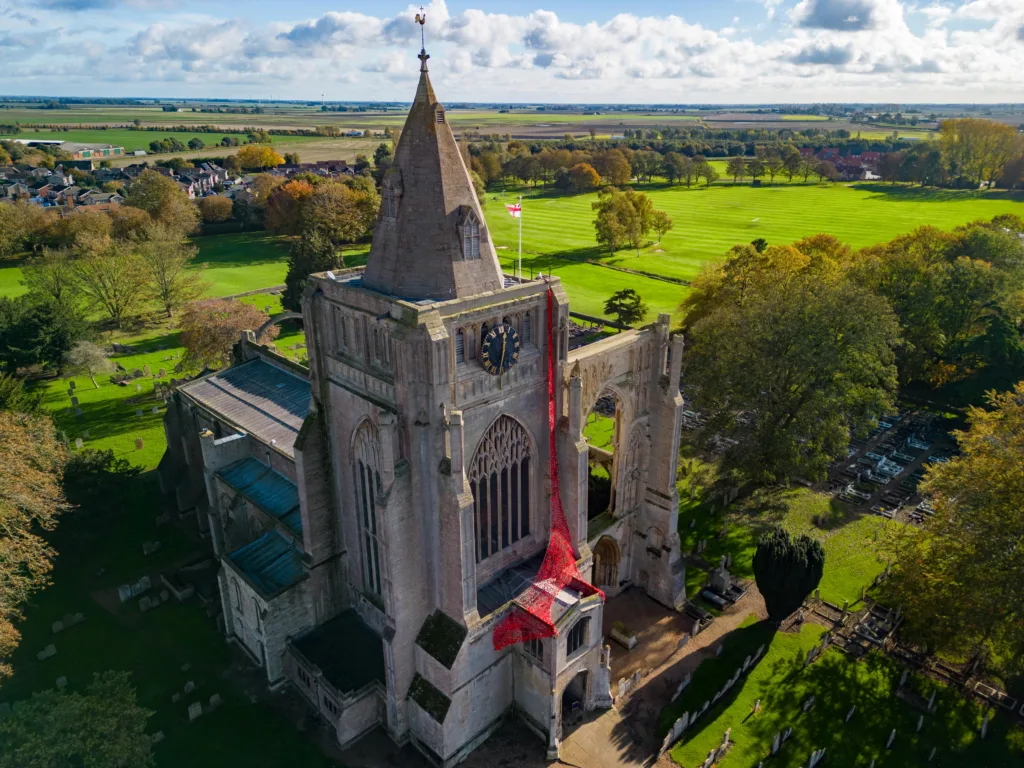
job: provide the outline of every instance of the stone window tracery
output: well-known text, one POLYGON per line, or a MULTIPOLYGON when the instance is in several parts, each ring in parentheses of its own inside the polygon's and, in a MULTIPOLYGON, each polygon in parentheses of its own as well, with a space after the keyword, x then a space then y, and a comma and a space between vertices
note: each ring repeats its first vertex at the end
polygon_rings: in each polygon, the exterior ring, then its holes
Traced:
POLYGON ((398 204, 396 192, 390 182, 385 180, 382 197, 382 206, 384 218, 394 220, 397 216, 397 206, 398 204))
POLYGON ((530 534, 531 524, 531 450, 529 437, 524 427, 510 416, 502 415, 488 430, 481 440, 469 468, 469 479, 475 503, 475 525, 476 561, 480 562, 509 547, 530 534))
POLYGON ((382 593, 380 542, 378 531, 375 504, 377 493, 381 490, 380 469, 380 449, 377 431, 370 423, 364 422, 358 429, 354 440, 353 463, 354 482, 360 533, 360 552, 362 563, 364 589, 379 597, 382 593))
POLYGON ((585 617, 578 620, 569 631, 567 636, 566 645, 566 654, 568 658, 585 646, 588 626, 590 621, 589 617, 585 617))
POLYGON ((456 331, 455 344, 455 351, 456 363, 461 363, 465 361, 465 334, 462 328, 456 331))

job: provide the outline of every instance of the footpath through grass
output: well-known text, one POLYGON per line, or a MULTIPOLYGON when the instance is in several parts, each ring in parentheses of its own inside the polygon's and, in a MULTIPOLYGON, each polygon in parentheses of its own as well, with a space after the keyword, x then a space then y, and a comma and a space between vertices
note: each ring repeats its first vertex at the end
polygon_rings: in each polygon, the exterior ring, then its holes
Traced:
POLYGON ((953 690, 917 676, 908 677, 908 687, 926 699, 936 690, 936 713, 925 715, 922 731, 916 731, 921 712, 895 696, 903 667, 876 653, 856 662, 837 649, 830 649, 810 667, 802 667, 807 650, 819 642, 824 628, 806 623, 799 633, 775 633, 763 623, 743 626, 726 638, 722 657, 704 662, 694 674, 691 684, 676 703, 662 712, 659 733, 664 733, 683 711, 695 711, 718 691, 747 654, 752 654, 767 634, 766 655, 747 677, 741 679, 683 738, 671 751, 672 759, 686 768, 699 767, 730 727, 733 746, 716 766, 723 768, 752 768, 763 761, 775 768, 795 768, 806 765, 813 750, 826 748, 826 764, 832 768, 867 768, 873 759, 877 768, 907 768, 914 766, 1001 768, 1019 767, 1024 759, 1024 732, 1001 714, 993 713, 986 740, 978 735, 985 710, 953 690), (768 763, 773 735, 791 726, 792 736, 768 763), (816 698, 813 707, 805 714, 801 707, 811 694, 816 698), (898 732, 891 749, 884 748, 891 730, 898 732), (756 701, 761 700, 761 714, 752 715, 756 701), (847 724, 843 722, 853 706, 856 710, 847 724), (937 750, 933 762, 927 762, 933 747, 937 750))

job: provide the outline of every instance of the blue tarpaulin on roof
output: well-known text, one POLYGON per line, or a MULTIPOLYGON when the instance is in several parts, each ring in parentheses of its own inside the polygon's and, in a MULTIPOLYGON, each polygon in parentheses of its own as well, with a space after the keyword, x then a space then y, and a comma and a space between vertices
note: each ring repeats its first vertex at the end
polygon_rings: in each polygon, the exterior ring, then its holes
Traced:
POLYGON ((252 457, 248 457, 220 471, 217 475, 247 499, 266 512, 279 520, 297 536, 302 536, 302 527, 297 488, 289 479, 252 457))
POLYGON ((230 554, 229 558, 265 597, 270 597, 298 583, 305 575, 300 551, 276 531, 272 531, 265 534, 260 538, 230 554))

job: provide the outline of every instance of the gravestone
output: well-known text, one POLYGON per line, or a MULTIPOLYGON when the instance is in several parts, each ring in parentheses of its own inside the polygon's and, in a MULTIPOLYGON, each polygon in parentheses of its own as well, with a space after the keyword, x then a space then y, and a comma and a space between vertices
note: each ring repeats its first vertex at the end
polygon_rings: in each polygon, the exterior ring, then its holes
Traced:
POLYGON ((167 590, 162 590, 160 593, 160 598, 161 602, 166 602, 170 597, 170 592, 167 590))
POLYGON ((924 716, 920 715, 917 723, 917 727, 916 729, 918 733, 922 730, 924 722, 924 716))
POLYGON ((716 649, 716 657, 720 656, 723 650, 723 645, 719 644, 716 649))
POLYGON ((158 731, 152 735, 151 741, 154 745, 159 743, 163 741, 165 737, 163 731, 158 731))
POLYGON ((886 749, 890 749, 895 739, 896 734, 896 730, 894 728, 890 734, 886 744, 886 749))
POLYGON ((725 566, 721 566, 713 572, 710 581, 711 589, 720 594, 726 594, 731 586, 731 577, 728 570, 725 566))
POLYGON ((80 407, 76 407, 75 409, 74 407, 74 413, 76 417, 80 417, 83 415, 83 411, 80 407))
POLYGON ((143 368, 143 374, 147 376, 151 375, 151 371, 150 367, 147 363, 143 368))
POLYGON ((930 752, 928 760, 929 762, 933 761, 934 758, 937 750, 937 748, 933 747, 930 752))
POLYGON ((906 683, 909 670, 908 669, 904 669, 901 675, 899 686, 901 689, 906 683))
POLYGON ((68 682, 66 676, 62 676, 56 679, 56 688, 59 690, 63 690, 67 686, 68 682))
POLYGON ((74 406, 78 406, 79 404, 79 400, 77 396, 72 396, 71 399, 71 405, 74 406))
POLYGON ((166 375, 166 371, 164 368, 160 368, 158 372, 158 376, 161 377, 165 377, 166 375))
POLYGON ((140 418, 144 415, 142 409, 137 409, 136 412, 136 417, 140 418))
POLYGON ((986 738, 989 722, 989 716, 985 715, 982 722, 980 734, 981 738, 984 739, 986 738))
POLYGON ((845 718, 844 722, 848 723, 852 717, 856 709, 856 705, 852 705, 845 718))
POLYGON ((65 626, 63 621, 57 620, 52 625, 52 631, 54 635, 64 630, 65 626))
POLYGON ((82 438, 76 438, 75 441, 75 445, 76 449, 82 449, 84 445, 84 442, 82 438))
POLYGON ((189 720, 193 721, 202 715, 202 705, 199 701, 189 705, 188 712, 189 720))
POLYGON ((69 380, 68 384, 69 390, 73 390, 76 388, 76 384, 74 380, 69 380))
POLYGON ((121 585, 118 589, 118 594, 121 604, 132 598, 132 589, 130 585, 121 585))
POLYGON ((928 711, 933 713, 935 705, 936 692, 937 691, 933 690, 928 703, 928 711))
POLYGON ((178 703, 181 699, 181 694, 176 692, 172 696, 172 703, 174 704, 178 703))
POLYGON ((771 754, 774 755, 777 753, 780 747, 780 733, 776 733, 773 739, 771 746, 771 754))
POLYGON ((803 705, 803 711, 806 712, 813 706, 814 702, 814 695, 810 695, 803 705))
POLYGON ((726 566, 727 568, 731 567, 732 563, 732 554, 728 553, 726 557, 726 566))
POLYGON ((152 605, 149 596, 143 596, 139 602, 139 607, 141 612, 144 613, 151 609, 152 605))
POLYGON ((159 412, 159 407, 154 405, 151 410, 152 415, 157 415, 159 412))
POLYGON ((141 438, 136 438, 135 443, 135 449, 138 450, 142 450, 143 448, 143 439, 141 438))
POLYGON ((222 699, 220 695, 215 693, 210 698, 209 703, 211 708, 216 708, 222 703, 222 699))
POLYGON ((684 633, 682 637, 679 640, 677 644, 677 650, 680 650, 686 646, 690 639, 689 633, 684 633))
POLYGON ((192 681, 187 681, 184 687, 184 693, 187 694, 193 692, 195 689, 195 683, 192 681))
POLYGON ((141 384, 137 384, 136 387, 136 391, 137 393, 141 393, 142 389, 141 384))
POLYGON ((82 437, 85 439, 89 439, 90 437, 90 432, 88 429, 84 429, 82 433, 82 437))
POLYGON ((52 657, 57 654, 57 650, 54 644, 50 644, 37 654, 37 658, 39 661, 43 661, 52 657))
POLYGON ((820 588, 816 588, 814 594, 814 598, 816 601, 820 601, 820 588))

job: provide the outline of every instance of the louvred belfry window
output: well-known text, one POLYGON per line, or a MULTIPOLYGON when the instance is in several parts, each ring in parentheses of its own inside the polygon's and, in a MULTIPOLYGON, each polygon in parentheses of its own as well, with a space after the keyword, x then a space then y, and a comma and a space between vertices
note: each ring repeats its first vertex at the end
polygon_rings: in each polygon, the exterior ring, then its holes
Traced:
POLYGON ((470 465, 469 478, 475 504, 475 526, 476 560, 480 562, 512 545, 530 534, 531 465, 530 442, 524 426, 512 418, 504 414, 487 430, 470 465))
POLYGON ((464 256, 465 260, 480 259, 480 230, 479 223, 474 215, 470 214, 465 221, 463 234, 464 240, 464 256))

